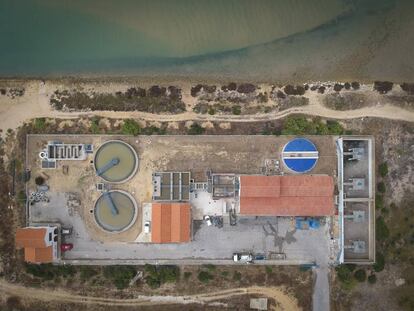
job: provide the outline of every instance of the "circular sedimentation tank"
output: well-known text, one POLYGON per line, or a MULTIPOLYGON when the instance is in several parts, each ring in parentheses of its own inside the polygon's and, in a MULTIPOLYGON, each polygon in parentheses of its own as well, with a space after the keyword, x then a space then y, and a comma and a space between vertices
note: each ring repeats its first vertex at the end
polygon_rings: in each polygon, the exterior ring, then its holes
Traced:
POLYGON ((130 179, 136 172, 138 168, 138 157, 132 146, 120 140, 112 140, 106 142, 99 147, 95 155, 94 164, 97 175, 104 179, 105 181, 113 183, 121 183, 130 179))
POLYGON ((114 190, 102 194, 96 201, 94 209, 94 215, 96 223, 103 229, 110 232, 117 233, 124 231, 130 228, 135 221, 137 216, 137 206, 133 197, 127 192, 118 190, 114 190))
POLYGON ((301 138, 297 138, 288 142, 284 147, 282 153, 282 159, 285 166, 290 170, 296 173, 305 173, 311 171, 315 166, 318 160, 319 156, 318 151, 315 145, 309 139, 301 138))

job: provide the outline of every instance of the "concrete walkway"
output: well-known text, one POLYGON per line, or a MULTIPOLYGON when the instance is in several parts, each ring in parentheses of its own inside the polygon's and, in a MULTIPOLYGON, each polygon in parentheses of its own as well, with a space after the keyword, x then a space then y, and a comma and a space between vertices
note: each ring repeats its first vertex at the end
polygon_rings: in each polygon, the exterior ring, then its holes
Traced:
POLYGON ((313 295, 313 303, 312 310, 317 311, 330 311, 330 298, 329 277, 328 279, 329 271, 329 266, 321 266, 319 267, 315 267, 313 271, 314 273, 315 281, 313 295))

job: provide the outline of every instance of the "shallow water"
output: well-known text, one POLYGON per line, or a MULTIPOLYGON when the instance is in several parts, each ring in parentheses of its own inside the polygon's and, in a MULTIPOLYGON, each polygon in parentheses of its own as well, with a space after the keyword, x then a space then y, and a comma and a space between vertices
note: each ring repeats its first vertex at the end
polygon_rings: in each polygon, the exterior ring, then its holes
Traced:
POLYGON ((129 197, 121 192, 114 191, 109 193, 114 204, 118 212, 116 215, 112 214, 111 209, 106 198, 102 195, 98 200, 96 204, 95 211, 95 216, 98 223, 105 229, 111 231, 120 231, 126 228, 133 220, 135 213, 135 207, 133 203, 129 197))
MULTIPOLYGON (((403 13, 398 16, 392 16, 400 25, 413 14, 408 10, 412 7, 409 0, 326 0, 204 0, 143 0, 139 1, 91 0, 56 1, 52 0, 5 0, 0 11, 0 76, 23 75, 81 75, 85 74, 146 75, 180 75, 184 76, 258 78, 262 77, 277 78, 286 72, 294 78, 297 64, 302 72, 308 65, 310 70, 317 70, 312 63, 316 57, 321 56, 316 62, 325 72, 354 53, 369 58, 362 60, 368 63, 376 55, 368 55, 372 50, 358 53, 358 49, 368 44, 374 44, 380 54, 381 47, 376 42, 383 42, 382 30, 385 37, 394 34, 398 27, 376 30, 384 26, 384 21, 398 9, 403 13), (336 52, 340 59, 333 58, 329 53, 336 52), (328 65, 321 64, 322 60, 334 62, 328 65), (400 3, 408 7, 399 8, 400 3)), ((361 75, 356 64, 350 71, 351 75, 361 75)), ((414 62, 400 57, 397 62, 414 62)))
POLYGON ((101 177, 110 182, 119 182, 124 180, 131 176, 135 169, 137 164, 135 156, 129 146, 124 143, 114 142, 108 142, 98 149, 95 158, 95 167, 98 169, 103 167, 113 159, 115 158, 119 159, 119 163, 106 171, 101 177))

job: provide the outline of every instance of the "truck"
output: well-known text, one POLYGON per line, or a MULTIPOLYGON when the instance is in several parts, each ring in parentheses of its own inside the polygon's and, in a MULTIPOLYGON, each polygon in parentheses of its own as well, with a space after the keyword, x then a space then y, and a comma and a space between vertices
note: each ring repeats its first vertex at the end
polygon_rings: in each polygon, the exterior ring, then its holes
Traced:
POLYGON ((235 253, 234 252, 233 257, 234 262, 245 263, 252 263, 253 261, 253 255, 250 253, 235 253))

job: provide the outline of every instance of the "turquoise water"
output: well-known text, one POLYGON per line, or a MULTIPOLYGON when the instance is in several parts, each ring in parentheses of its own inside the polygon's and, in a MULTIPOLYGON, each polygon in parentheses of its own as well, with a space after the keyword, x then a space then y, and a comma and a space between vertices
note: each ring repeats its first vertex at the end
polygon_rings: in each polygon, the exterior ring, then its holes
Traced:
POLYGON ((99 0, 76 0, 66 1, 44 0, 3 0, 0 12, 0 76, 37 76, 107 74, 124 75, 168 75, 210 77, 275 78, 284 73, 294 76, 296 63, 302 67, 311 61, 308 55, 325 55, 327 50, 316 50, 330 42, 334 42, 336 48, 343 46, 344 51, 337 51, 347 57, 352 47, 362 45, 383 20, 397 8, 396 2, 410 3, 409 1, 339 0, 222 0, 179 0, 162 1, 158 0, 131 1, 99 0), (355 31, 353 41, 347 41, 351 30, 355 31))

